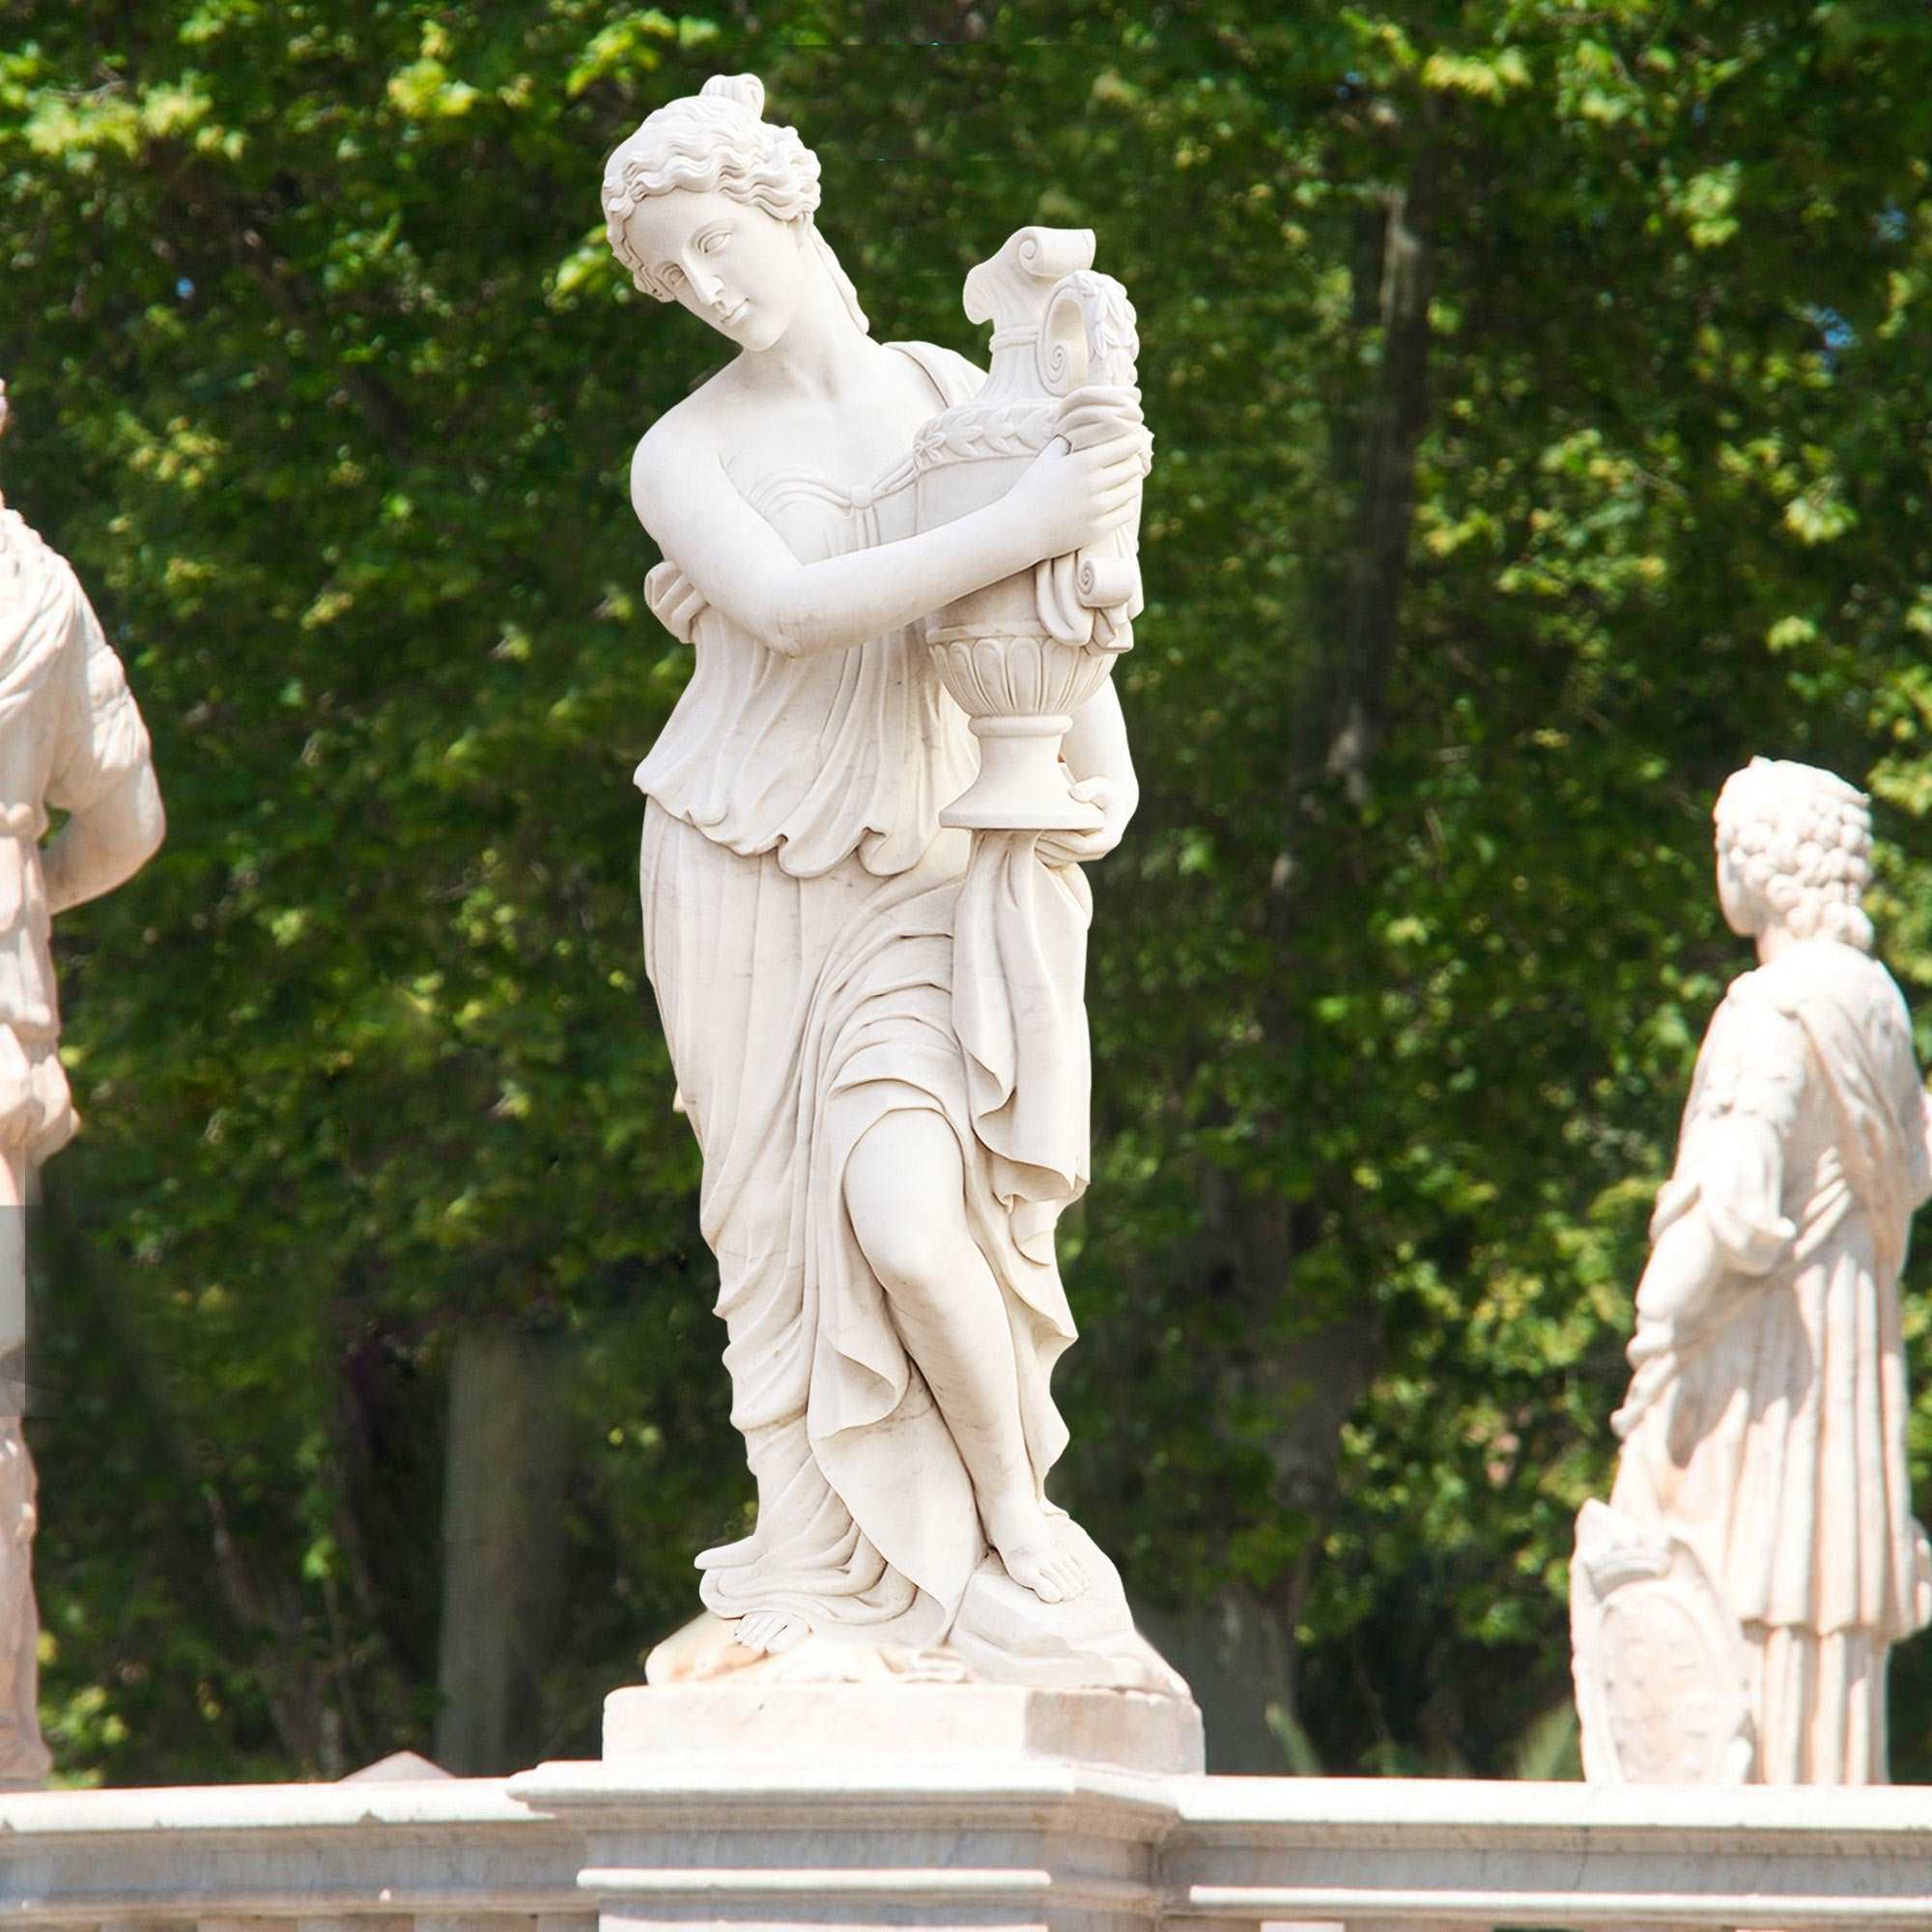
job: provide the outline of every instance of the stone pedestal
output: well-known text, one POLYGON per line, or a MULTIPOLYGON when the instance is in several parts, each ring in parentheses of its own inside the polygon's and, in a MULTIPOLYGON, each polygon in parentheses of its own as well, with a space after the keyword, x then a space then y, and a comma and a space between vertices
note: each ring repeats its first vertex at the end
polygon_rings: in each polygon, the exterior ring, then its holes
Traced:
POLYGON ((805 1684, 767 1682, 619 1690, 606 1701, 604 1764, 635 1760, 676 1766, 718 1759, 741 1770, 777 1762, 865 1765, 904 1760, 1001 1765, 1081 1764, 1156 1776, 1200 1774, 1205 1762, 1199 1711, 1189 1699, 1116 1690, 1053 1690, 996 1684, 805 1684))
POLYGON ((514 1794, 540 1811, 571 1819, 586 1835, 586 1863, 580 1882, 604 1932, 658 1932, 670 1927, 1070 1927, 1082 1932, 1149 1932, 1159 1917, 1158 1849, 1173 1821, 1175 1779, 1198 1776, 1204 1757, 1199 1714, 1189 1699, 1119 1690, 1057 1690, 998 1684, 750 1682, 621 1690, 608 1699, 602 1762, 546 1765, 513 1782, 514 1794))
POLYGON ((599 1932, 668 1932, 668 1928, 882 1928, 915 1926, 982 1928, 1063 1927, 1084 1932, 1151 1932, 1159 1912, 1157 1848, 1172 1823, 1171 1782, 1042 1761, 790 1761, 758 1768, 721 1756, 683 1762, 648 1757, 542 1767, 511 1783, 516 1797, 582 1830, 587 1852, 578 1886, 597 1912, 599 1932))

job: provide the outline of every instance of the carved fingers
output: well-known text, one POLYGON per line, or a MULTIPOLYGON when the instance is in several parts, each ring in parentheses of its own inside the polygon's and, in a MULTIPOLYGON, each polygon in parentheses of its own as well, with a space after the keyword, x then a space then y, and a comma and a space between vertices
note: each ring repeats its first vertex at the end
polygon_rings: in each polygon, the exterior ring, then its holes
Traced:
POLYGON ((1130 388, 1090 386, 1070 393, 1055 415, 1054 436, 1007 497, 1009 513, 1015 518, 1037 561, 1087 549, 1138 521, 1142 487, 1151 467, 1152 440, 1142 419, 1137 392, 1130 388))
POLYGON ((698 618, 708 607, 707 600, 673 562, 666 560, 653 568, 645 578, 644 588, 647 605, 667 630, 681 642, 690 643, 698 618))
POLYGON ((1144 427, 1140 391, 1131 387, 1091 384, 1068 392, 1055 412, 1055 430, 1076 450, 1144 427))
POLYGON ((1041 833, 1037 848, 1041 859, 1050 865, 1088 864, 1103 858, 1120 844, 1124 831, 1125 815, 1120 808, 1121 790, 1110 779, 1094 778, 1076 781, 1068 787, 1072 798, 1094 806, 1102 812, 1102 826, 1090 832, 1065 831, 1041 833))

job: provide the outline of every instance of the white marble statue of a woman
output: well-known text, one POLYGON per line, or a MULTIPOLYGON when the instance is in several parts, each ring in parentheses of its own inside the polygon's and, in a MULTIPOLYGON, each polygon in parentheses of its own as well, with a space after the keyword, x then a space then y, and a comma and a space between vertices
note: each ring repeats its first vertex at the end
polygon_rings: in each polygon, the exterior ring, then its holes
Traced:
MULTIPOLYGON (((933 531, 915 531, 910 453, 920 426, 976 390, 981 372, 944 348, 874 342, 851 284, 815 224, 820 167, 793 129, 764 121, 759 82, 734 75, 657 110, 609 158, 602 194, 611 246, 641 291, 687 308, 734 346, 736 356, 642 437, 631 471, 635 510, 665 556, 646 585, 653 611, 696 655, 692 680, 636 780, 647 798, 640 872, 647 962, 686 1112, 702 1150, 701 1228, 718 1260, 733 1408, 758 1495, 753 1533, 700 1557, 703 1602, 751 1652, 781 1653, 808 1635, 913 1650, 968 1646, 997 1675, 1003 1650, 1078 1660, 1131 1641, 1117 1577, 1042 1487, 1066 1438, 1047 1382, 1074 1330, 1050 1246, 1015 1220, 974 1128, 952 1002, 953 917, 971 837, 938 822, 976 770, 976 746, 917 629, 927 612, 1037 563, 1100 542, 1133 517, 1151 442, 1120 397, 1069 397, 1068 429, 1002 499, 933 531)), ((1063 752, 1078 795, 1100 807, 1101 829, 1042 838, 1042 862, 1068 868, 1113 849, 1137 801, 1122 716, 1109 682, 1075 719, 1063 752)))
MULTIPOLYGON (((25 1343, 25 1208, 39 1167, 71 1139, 79 1123, 59 1054, 60 1018, 51 947, 54 918, 126 882, 159 846, 166 825, 146 729, 119 661, 71 566, 0 497, 0 1788, 41 1783, 49 1765, 36 1711, 38 1621, 30 1568, 36 1511, 34 1471, 20 1421, 25 1343), (51 808, 67 814, 53 839, 43 844, 51 808)), ((8 418, 7 387, 0 382, 0 434, 8 418)))
POLYGON ((1675 1171, 1656 1203, 1652 1254, 1637 1292, 1631 1391, 1613 1422, 1623 1445, 1609 1509, 1585 1505, 1573 1587, 1586 1764, 1593 1778, 1861 1784, 1886 1778, 1885 1680, 1889 1648, 1932 1619, 1926 1539, 1911 1515, 1899 1282, 1913 1212, 1932 1190, 1927 1103, 1903 998, 1879 962, 1861 897, 1868 876, 1869 815, 1863 795, 1825 770, 1759 758, 1725 783, 1716 810, 1719 898, 1730 925, 1755 941, 1760 964, 1732 983, 1704 1039, 1683 1121, 1675 1171))

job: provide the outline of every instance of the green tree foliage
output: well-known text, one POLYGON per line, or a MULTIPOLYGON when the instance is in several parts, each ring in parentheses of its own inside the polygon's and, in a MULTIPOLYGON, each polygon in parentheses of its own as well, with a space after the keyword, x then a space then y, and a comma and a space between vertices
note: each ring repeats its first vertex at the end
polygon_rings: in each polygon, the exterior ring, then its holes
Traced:
MULTIPOLYGON (((629 779, 689 664, 646 615, 623 472, 634 438, 714 362, 697 326, 632 295, 600 242, 601 157, 652 106, 720 70, 754 69, 825 162, 824 222, 882 333, 978 347, 957 309, 961 274, 1023 221, 1090 225, 1139 306, 1157 458, 1145 534, 1153 602, 1121 675, 1147 796, 1128 846, 1096 876, 1096 1184, 1065 1247, 1085 1338, 1062 1373, 1076 1437, 1062 1482, 1156 1613, 1237 1609, 1286 1639, 1268 1723, 1329 1769, 1546 1768, 1567 1680, 1564 1557, 1576 1504, 1605 1482, 1631 1292, 1696 1038, 1739 953, 1708 891, 1708 802, 1752 751, 1809 757, 1869 781, 1882 807, 1885 947, 1910 990, 1932 986, 1932 33, 1915 6, 1470 0, 1459 7, 796 5, 697 17, 575 0, 15 0, 0 69, 0 207, 11 266, 0 355, 16 405, 5 486, 93 585, 154 724, 174 830, 156 867, 64 935, 71 1042, 90 1132, 53 1172, 40 1359, 48 1717, 73 1771, 124 1781, 340 1768, 428 1736, 434 1687, 440 1435, 451 1336, 475 1322, 567 1333, 576 1347, 570 1640, 552 1678, 546 1750, 585 1746, 600 1693, 693 1606, 689 1556, 747 1506, 694 1215, 696 1162, 639 969, 629 779)), ((1904 1658, 1894 1701, 1898 1774, 1932 1775, 1932 1667, 1904 1658)), ((1918 1388, 1932 1397, 1922 1303, 1912 1303, 1918 1388)))

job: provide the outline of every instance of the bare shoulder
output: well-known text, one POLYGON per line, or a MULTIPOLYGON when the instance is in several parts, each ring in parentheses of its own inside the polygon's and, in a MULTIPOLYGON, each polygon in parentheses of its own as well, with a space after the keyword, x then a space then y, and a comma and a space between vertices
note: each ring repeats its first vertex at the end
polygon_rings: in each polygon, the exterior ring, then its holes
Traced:
POLYGON ((679 403, 655 421, 639 440, 631 464, 632 501, 642 517, 648 504, 659 504, 689 491, 694 475, 718 463, 718 448, 712 421, 715 412, 705 406, 702 391, 679 403))
POLYGON ((923 341, 906 341, 895 345, 920 364, 928 378, 939 389, 950 407, 970 400, 985 382, 985 372, 966 356, 949 348, 923 341))
POLYGON ((957 380, 961 386, 970 392, 976 392, 985 382, 986 371, 962 353, 941 346, 935 346, 935 353, 943 367, 957 380))

